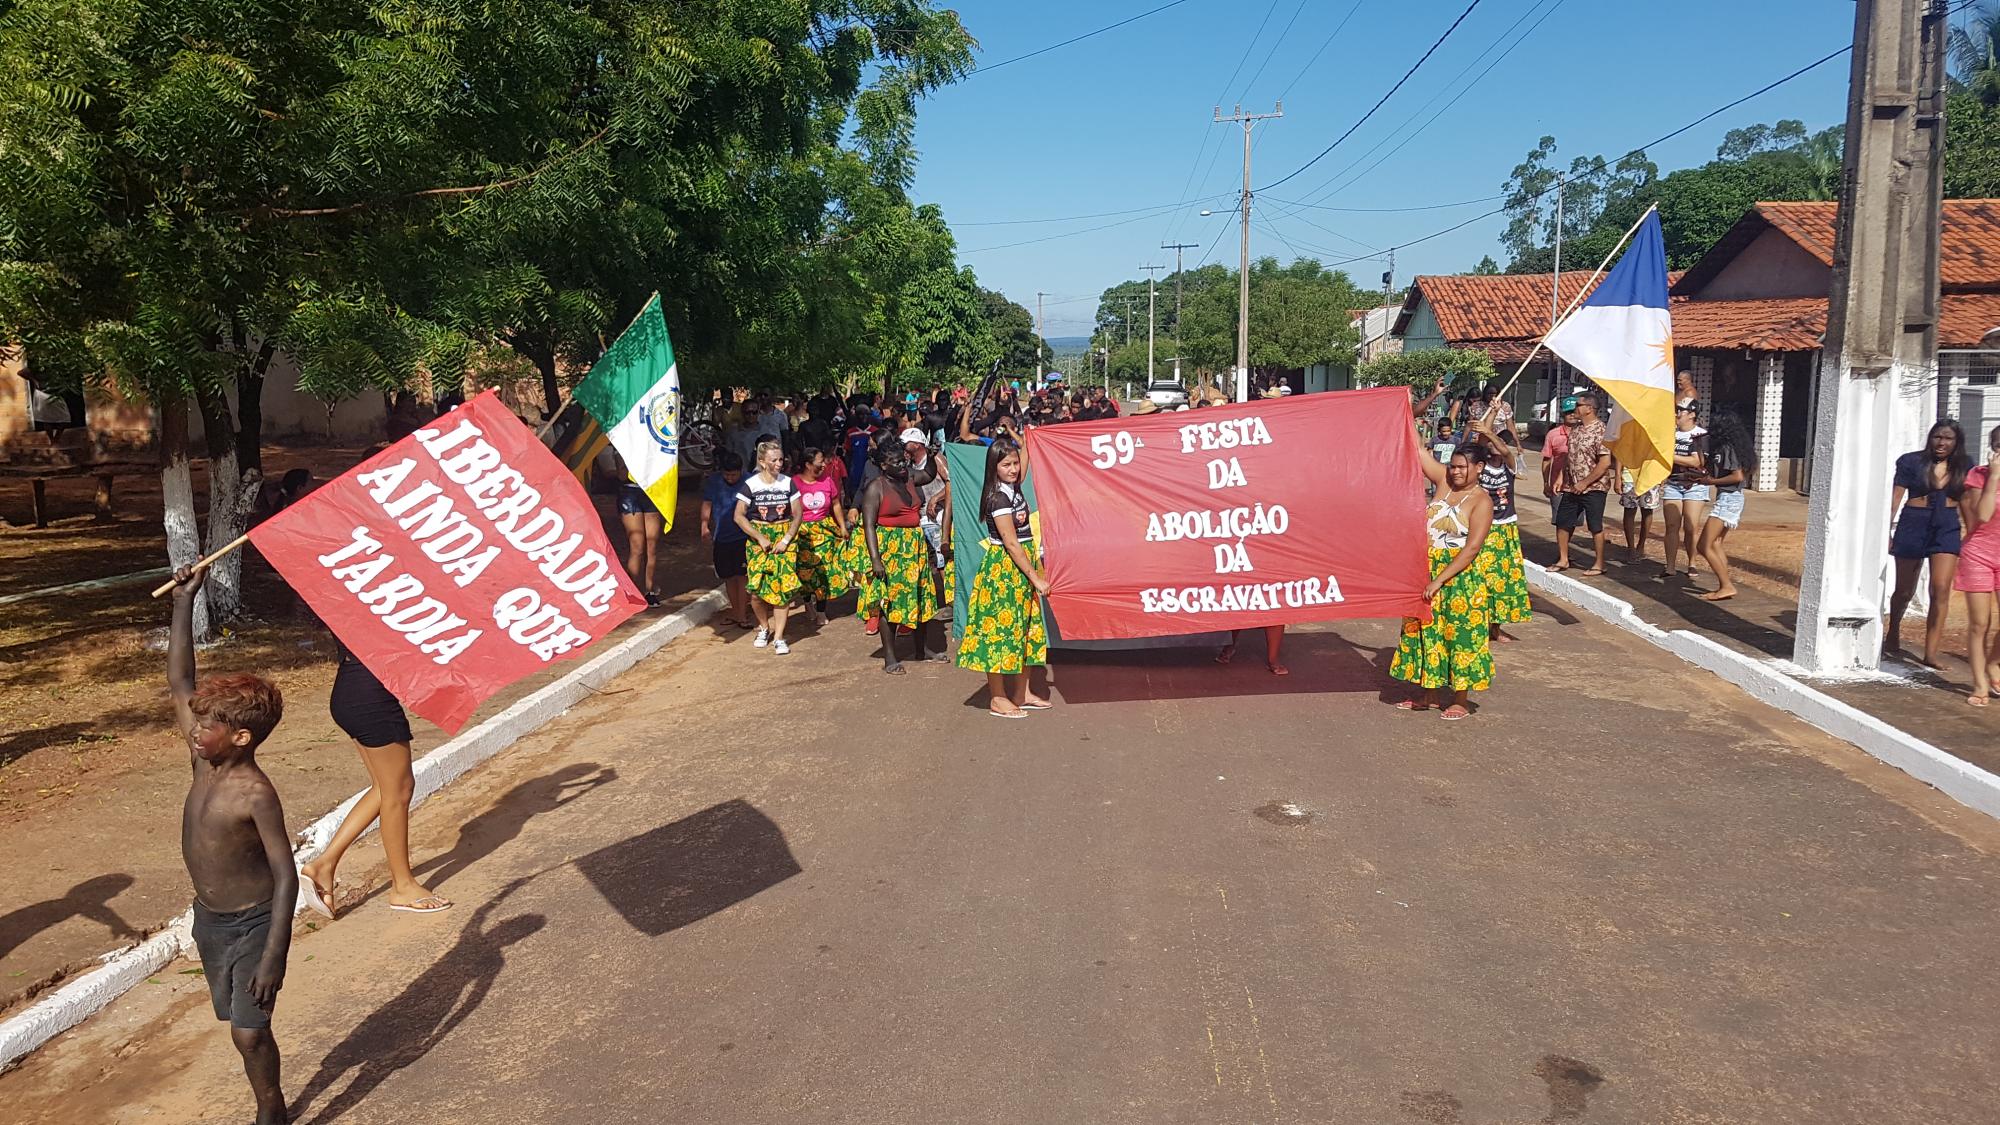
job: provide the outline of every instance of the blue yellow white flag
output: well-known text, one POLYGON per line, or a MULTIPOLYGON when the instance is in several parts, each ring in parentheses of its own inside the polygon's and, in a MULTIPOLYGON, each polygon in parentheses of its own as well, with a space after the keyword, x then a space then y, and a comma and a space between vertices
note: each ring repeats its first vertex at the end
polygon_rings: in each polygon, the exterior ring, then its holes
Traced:
POLYGON ((1545 346, 1601 385, 1617 406, 1610 420, 1611 448, 1621 467, 1633 473, 1635 491, 1644 492, 1664 482, 1671 472, 1674 443, 1675 370, 1664 243, 1657 211, 1648 211, 1626 251, 1595 291, 1545 338, 1545 346))

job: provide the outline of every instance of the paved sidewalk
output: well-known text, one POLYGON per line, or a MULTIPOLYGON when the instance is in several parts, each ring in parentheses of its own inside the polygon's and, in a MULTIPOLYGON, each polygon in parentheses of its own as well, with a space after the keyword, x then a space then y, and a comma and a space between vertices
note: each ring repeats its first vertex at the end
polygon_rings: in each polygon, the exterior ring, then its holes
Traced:
MULTIPOLYGON (((299 940, 275 1024, 301 1125, 716 1123, 1431 1123, 1568 1122, 1959 1125, 1988 1118, 2000 1091, 1992 921, 2000 907, 2000 826, 1610 625, 1552 603, 1501 652, 1499 679, 1472 720, 1452 724, 1385 705, 1393 621, 1300 630, 1288 637, 1289 680, 1182 649, 1064 658, 1055 671, 1063 706, 1020 723, 987 717, 977 676, 931 665, 884 677, 852 622, 801 637, 785 659, 732 639, 691 633, 424 809, 414 847, 459 906, 437 919, 389 914, 377 900, 299 940)), ((248 1092, 201 982, 174 967, 0 1079, 0 1102, 20 1125, 241 1122, 248 1092)))
MULTIPOLYGON (((1626 563, 1615 498, 1606 518, 1612 541, 1605 576, 1584 577, 1593 555, 1585 535, 1572 546, 1570 578, 1601 588, 1630 603, 1641 618, 1664 629, 1690 629, 1749 654, 1788 661, 1792 658, 1797 615, 1795 577, 1768 565, 1756 566, 1737 578, 1738 596, 1725 603, 1708 603, 1699 596, 1715 588, 1714 577, 1702 563, 1693 585, 1660 580, 1663 552, 1659 519, 1644 562, 1626 563)), ((1814 683, 1820 690, 1989 771, 2000 773, 2000 707, 1979 711, 1964 702, 1971 689, 1970 669, 1961 654, 1946 656, 1944 669, 1935 671, 1904 662, 1889 662, 1884 668, 1906 678, 1894 682, 1814 683)), ((1805 499, 1799 495, 1752 494, 1746 530, 1786 534, 1793 516, 1802 535, 1805 499)), ((1520 507, 1524 551, 1530 560, 1547 565, 1555 560, 1554 532, 1546 500, 1523 495, 1520 507)), ((1905 624, 1905 641, 1921 643, 1921 621, 1905 624)))

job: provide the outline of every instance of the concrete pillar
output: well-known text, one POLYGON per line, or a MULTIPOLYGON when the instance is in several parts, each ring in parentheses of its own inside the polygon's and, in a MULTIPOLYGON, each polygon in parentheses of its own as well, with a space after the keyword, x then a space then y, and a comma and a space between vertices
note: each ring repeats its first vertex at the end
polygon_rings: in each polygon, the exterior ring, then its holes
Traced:
POLYGON ((1750 487, 1757 491, 1775 491, 1778 486, 1784 387, 1784 365, 1782 353, 1764 353, 1759 357, 1755 424, 1756 464, 1750 487))

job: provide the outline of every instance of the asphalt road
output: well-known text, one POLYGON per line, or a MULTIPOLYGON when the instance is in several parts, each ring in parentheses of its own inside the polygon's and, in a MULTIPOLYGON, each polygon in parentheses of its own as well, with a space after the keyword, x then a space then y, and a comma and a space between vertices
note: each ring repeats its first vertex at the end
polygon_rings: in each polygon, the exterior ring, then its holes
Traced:
MULTIPOLYGON (((437 919, 390 915, 378 898, 298 942, 276 1021, 300 1122, 1082 1123, 1977 1122, 2000 1104, 2000 982, 1991 971, 2000 894, 2000 833, 1992 823, 1622 633, 1559 612, 1522 629, 1477 717, 1454 725, 1384 705, 1390 622, 1350 623, 1289 638, 1289 680, 1185 650, 1065 660, 1055 669, 1061 707, 1019 723, 987 717, 974 675, 932 666, 885 678, 851 619, 775 658, 737 638, 688 637, 418 813, 418 849, 458 907, 437 919)), ((248 1093, 199 981, 176 968, 0 1080, 10 1122, 245 1121, 248 1093)))

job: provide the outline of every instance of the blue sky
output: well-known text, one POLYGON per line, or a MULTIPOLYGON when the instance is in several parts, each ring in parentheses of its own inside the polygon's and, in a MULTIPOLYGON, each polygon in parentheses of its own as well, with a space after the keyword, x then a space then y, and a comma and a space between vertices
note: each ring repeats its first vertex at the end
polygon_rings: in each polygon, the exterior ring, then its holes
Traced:
MULTIPOLYGON (((1088 333, 1098 292, 1150 263, 1173 264, 1162 242, 1199 242, 1185 257, 1235 264, 1238 235, 1230 214, 1241 179, 1241 127, 1209 124, 1215 102, 1266 112, 1282 93, 1285 117, 1257 125, 1253 183, 1260 188, 1301 165, 1352 125, 1464 9, 1466 0, 1190 0, 1090 40, 969 78, 927 100, 919 112, 917 199, 941 205, 980 281, 1033 309, 1037 290, 1045 293, 1049 336, 1088 333), (1018 222, 1151 208, 1205 195, 1218 197, 1167 210, 1053 222, 1018 222)), ((1280 200, 1352 208, 1403 208, 1491 197, 1542 134, 1555 135, 1563 162, 1578 154, 1617 156, 1778 78, 1851 41, 1853 0, 1687 0, 1641 4, 1623 0, 1483 0, 1451 38, 1375 116, 1310 170, 1260 196, 1251 252, 1332 261, 1405 243, 1496 207, 1496 202, 1436 211, 1293 211, 1280 200), (1443 114, 1400 150, 1375 163, 1440 109, 1443 114), (1531 28, 1535 29, 1474 84, 1466 85, 1531 28)), ((955 5, 989 65, 1158 6, 1164 0, 959 0, 955 5)), ((1792 117, 1817 130, 1844 117, 1848 61, 1843 56, 1648 153, 1664 171, 1708 160, 1729 128, 1792 117)), ((1397 285, 1418 273, 1464 272, 1497 246, 1498 216, 1397 253, 1397 285)), ((1376 256, 1342 266, 1361 284, 1376 286, 1386 263, 1376 256)))

